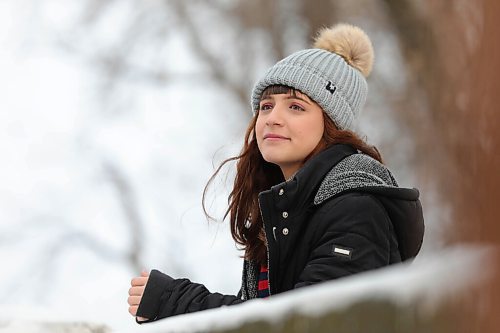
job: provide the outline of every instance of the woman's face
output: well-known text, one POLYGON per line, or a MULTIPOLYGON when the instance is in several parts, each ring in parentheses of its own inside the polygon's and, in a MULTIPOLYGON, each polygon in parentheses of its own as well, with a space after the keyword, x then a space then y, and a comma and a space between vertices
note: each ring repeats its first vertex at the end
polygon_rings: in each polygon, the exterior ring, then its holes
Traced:
POLYGON ((324 130, 324 126, 323 111, 320 106, 304 94, 297 91, 295 96, 289 93, 269 95, 261 100, 255 128, 258 147, 264 159, 268 162, 278 165, 281 169, 286 180, 293 175, 302 165, 305 159, 316 147, 322 138, 324 130))

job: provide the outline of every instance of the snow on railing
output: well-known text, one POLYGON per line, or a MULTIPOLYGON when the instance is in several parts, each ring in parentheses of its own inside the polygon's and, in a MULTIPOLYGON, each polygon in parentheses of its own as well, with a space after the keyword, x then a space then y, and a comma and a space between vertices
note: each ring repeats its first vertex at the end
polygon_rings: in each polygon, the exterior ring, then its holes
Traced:
MULTIPOLYGON (((322 331, 318 321, 328 320, 328 315, 335 317, 338 326, 346 311, 365 306, 365 310, 356 312, 366 317, 366 311, 371 311, 375 314, 385 315, 382 306, 388 311, 397 312, 400 308, 404 313, 398 314, 391 320, 399 320, 400 315, 411 315, 410 320, 425 320, 433 314, 446 299, 470 287, 480 284, 489 275, 484 270, 487 250, 474 247, 462 247, 434 253, 432 257, 423 257, 412 262, 372 271, 274 296, 266 300, 256 300, 238 305, 175 317, 146 325, 140 332, 155 333, 178 332, 238 332, 238 327, 254 327, 255 329, 242 329, 241 332, 256 332, 259 326, 270 332, 328 332, 332 331, 339 332, 334 323, 322 331), (318 324, 316 329, 300 328, 301 322, 307 326, 318 324), (482 271, 481 277, 477 276, 477 271, 482 271), (416 315, 422 318, 412 318, 416 315), (301 318, 295 321, 294 317, 301 318), (297 331, 293 328, 298 325, 297 331)), ((347 327, 346 332, 365 332, 374 330, 363 330, 356 317, 350 315, 351 327, 347 327)))
MULTIPOLYGON (((460 247, 435 252, 432 256, 427 255, 414 261, 356 275, 274 296, 268 299, 253 300, 242 304, 164 319, 150 324, 138 325, 130 330, 116 330, 103 325, 84 323, 50 323, 16 320, 0 317, 0 333, 8 332, 37 333, 53 332, 82 333, 120 333, 215 332, 366 332, 370 331, 397 332, 417 332, 419 328, 442 324, 448 318, 439 318, 439 323, 435 322, 441 306, 450 299, 480 285, 490 276, 484 268, 491 265, 484 265, 492 249, 473 247, 460 247)), ((452 330, 453 322, 448 322, 446 327, 452 330)), ((449 331, 441 328, 440 332, 449 331)))

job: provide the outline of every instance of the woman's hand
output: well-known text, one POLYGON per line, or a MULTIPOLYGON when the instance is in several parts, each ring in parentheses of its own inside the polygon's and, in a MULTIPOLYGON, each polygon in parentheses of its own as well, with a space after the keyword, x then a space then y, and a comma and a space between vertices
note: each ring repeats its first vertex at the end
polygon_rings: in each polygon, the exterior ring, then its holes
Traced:
MULTIPOLYGON (((136 277, 131 280, 131 287, 129 290, 128 305, 129 303, 129 313, 135 317, 140 303, 149 277, 149 273, 143 270, 140 277, 136 277)), ((147 318, 137 317, 137 321, 143 321, 148 320, 147 318)))

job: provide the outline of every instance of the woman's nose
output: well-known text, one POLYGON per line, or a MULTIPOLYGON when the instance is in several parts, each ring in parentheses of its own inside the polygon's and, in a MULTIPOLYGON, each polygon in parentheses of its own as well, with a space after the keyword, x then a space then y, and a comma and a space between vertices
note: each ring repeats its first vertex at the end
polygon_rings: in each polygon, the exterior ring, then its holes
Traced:
POLYGON ((270 126, 275 125, 282 125, 283 123, 283 106, 278 104, 276 104, 271 111, 268 116, 266 120, 266 125, 270 126))

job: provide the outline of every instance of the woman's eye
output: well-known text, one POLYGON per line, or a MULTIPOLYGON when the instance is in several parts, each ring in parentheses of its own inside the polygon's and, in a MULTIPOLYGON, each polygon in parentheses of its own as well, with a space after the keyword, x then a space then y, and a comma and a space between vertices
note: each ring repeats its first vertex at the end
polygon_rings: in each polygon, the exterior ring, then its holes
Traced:
POLYGON ((299 111, 305 111, 305 109, 301 106, 297 104, 292 104, 290 107, 291 109, 299 111))
POLYGON ((260 107, 260 110, 263 111, 269 110, 272 109, 272 105, 268 103, 264 104, 263 103, 260 107))

